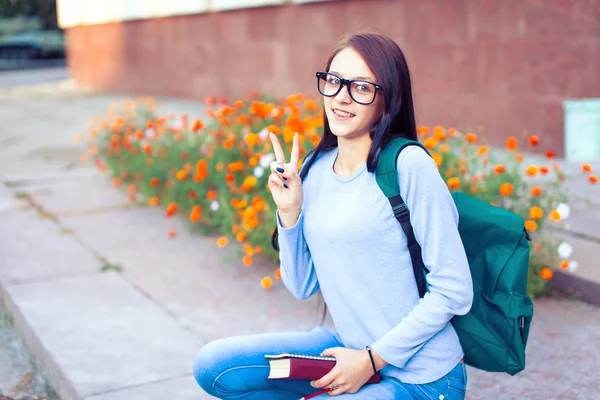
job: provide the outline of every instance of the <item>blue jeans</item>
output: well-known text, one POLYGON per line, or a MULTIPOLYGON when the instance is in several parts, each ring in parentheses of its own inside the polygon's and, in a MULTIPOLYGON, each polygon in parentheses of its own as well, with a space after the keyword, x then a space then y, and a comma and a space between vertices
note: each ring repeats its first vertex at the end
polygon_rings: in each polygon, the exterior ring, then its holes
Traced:
MULTIPOLYGON (((310 386, 309 381, 293 380, 268 380, 269 364, 263 355, 272 353, 289 352, 319 354, 326 348, 343 346, 338 336, 324 327, 318 326, 311 331, 292 333, 277 333, 243 336, 220 339, 209 343, 202 348, 194 363, 193 370, 195 378, 204 391, 215 397, 223 399, 263 400, 296 399, 319 390, 310 386)), ((335 396, 341 399, 393 399, 462 400, 465 396, 467 381, 465 365, 461 363, 439 380, 425 384, 408 384, 390 377, 382 376, 380 383, 364 385, 357 393, 335 396)), ((315 399, 326 399, 331 398, 328 394, 323 394, 315 399)))

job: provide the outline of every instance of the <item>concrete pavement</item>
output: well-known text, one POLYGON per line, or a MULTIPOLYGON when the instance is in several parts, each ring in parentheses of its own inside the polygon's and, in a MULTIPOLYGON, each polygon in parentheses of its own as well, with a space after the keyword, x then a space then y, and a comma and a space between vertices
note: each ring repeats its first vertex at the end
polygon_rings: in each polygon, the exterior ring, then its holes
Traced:
MULTIPOLYGON (((0 92, 0 176, 7 185, 0 188, 0 295, 14 317, 14 324, 62 400, 206 399, 191 377, 191 366, 196 352, 207 341, 226 336, 268 332, 309 329, 318 322, 321 310, 316 297, 304 302, 296 301, 278 281, 270 291, 263 290, 259 283, 262 276, 271 275, 276 265, 267 260, 259 260, 250 268, 242 267, 234 254, 235 245, 220 250, 214 244, 216 238, 191 234, 182 219, 166 219, 159 210, 129 205, 126 194, 112 187, 108 178, 79 161, 80 149, 72 140, 89 118, 105 114, 109 104, 123 96, 90 95, 63 84, 63 91, 15 90, 0 92), (174 228, 177 238, 168 238, 167 231, 174 228)), ((528 369, 515 377, 469 370, 468 399, 532 399, 545 398, 588 399, 596 395, 600 361, 595 347, 599 340, 600 309, 578 301, 552 298, 538 300, 528 347, 528 369)), ((587 244, 594 235, 594 213, 574 208, 568 234, 576 232, 587 244)), ((165 109, 202 115, 199 103, 167 100, 165 109)), ((587 262, 591 277, 595 277, 594 246, 587 262)), ((565 166, 570 174, 579 174, 574 166, 565 166)), ((597 190, 588 185, 579 187, 578 191, 597 190)))

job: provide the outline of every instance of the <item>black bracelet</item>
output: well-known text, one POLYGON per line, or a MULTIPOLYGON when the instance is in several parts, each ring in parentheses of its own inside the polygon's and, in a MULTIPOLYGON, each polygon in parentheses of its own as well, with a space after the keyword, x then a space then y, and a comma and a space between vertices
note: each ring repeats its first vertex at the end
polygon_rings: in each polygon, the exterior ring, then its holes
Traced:
POLYGON ((375 365, 374 360, 372 355, 371 350, 369 346, 366 346, 366 349, 370 358, 371 363, 375 374, 378 372, 375 365))

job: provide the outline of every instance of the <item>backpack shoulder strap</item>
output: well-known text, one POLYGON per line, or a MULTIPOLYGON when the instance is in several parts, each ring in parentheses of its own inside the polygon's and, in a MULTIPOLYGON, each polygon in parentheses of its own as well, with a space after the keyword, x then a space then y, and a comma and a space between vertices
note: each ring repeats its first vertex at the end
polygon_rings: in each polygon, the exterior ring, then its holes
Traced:
POLYGON ((379 186, 386 196, 391 204, 394 215, 400 224, 406 236, 414 274, 419 292, 420 297, 423 297, 426 291, 425 274, 427 271, 422 260, 421 252, 421 248, 416 239, 414 233, 410 220, 409 210, 401 197, 398 180, 398 174, 396 169, 398 156, 405 147, 415 145, 421 147, 429 154, 427 150, 421 143, 399 136, 391 140, 382 150, 376 169, 376 180, 379 186))

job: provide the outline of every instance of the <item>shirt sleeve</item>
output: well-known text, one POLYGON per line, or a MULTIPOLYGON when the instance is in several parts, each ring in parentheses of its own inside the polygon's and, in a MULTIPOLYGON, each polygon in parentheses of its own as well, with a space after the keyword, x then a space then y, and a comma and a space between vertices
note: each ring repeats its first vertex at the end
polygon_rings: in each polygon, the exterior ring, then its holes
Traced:
POLYGON ((455 315, 464 315, 470 310, 473 297, 473 289, 469 265, 461 238, 458 231, 458 214, 454 201, 433 160, 423 149, 417 146, 411 146, 404 149, 398 158, 397 164, 401 195, 410 211, 410 219, 417 241, 421 246, 424 265, 430 271, 427 275, 428 291, 412 310, 393 328, 371 346, 383 360, 401 369, 413 355, 432 337, 446 326, 455 315))
POLYGON ((303 233, 303 211, 299 216, 298 220, 294 226, 290 228, 284 228, 281 224, 278 210, 276 213, 281 274, 282 281, 288 290, 298 299, 303 300, 308 298, 319 290, 319 285, 312 258, 303 233))

